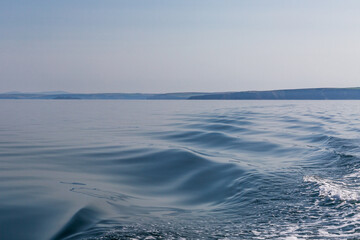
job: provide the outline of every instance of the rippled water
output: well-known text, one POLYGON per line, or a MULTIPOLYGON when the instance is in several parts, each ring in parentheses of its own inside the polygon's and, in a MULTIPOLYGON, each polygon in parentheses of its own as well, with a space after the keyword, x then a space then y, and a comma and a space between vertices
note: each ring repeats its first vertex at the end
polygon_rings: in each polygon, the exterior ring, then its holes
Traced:
POLYGON ((0 239, 215 239, 360 239, 360 106, 360 101, 73 101, 1 100, 0 105, 0 239))

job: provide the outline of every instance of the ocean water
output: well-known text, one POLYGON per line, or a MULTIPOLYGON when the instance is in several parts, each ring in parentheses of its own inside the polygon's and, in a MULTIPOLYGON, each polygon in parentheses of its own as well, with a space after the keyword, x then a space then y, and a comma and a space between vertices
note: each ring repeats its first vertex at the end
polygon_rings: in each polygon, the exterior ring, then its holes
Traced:
POLYGON ((360 101, 163 101, 1 100, 0 107, 0 239, 54 239, 283 239, 360 239, 360 101))

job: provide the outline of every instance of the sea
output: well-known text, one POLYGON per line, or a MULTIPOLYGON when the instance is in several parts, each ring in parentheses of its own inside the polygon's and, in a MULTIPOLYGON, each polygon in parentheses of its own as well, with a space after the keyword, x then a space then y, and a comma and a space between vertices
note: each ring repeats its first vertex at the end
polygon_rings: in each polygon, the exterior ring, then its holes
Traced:
POLYGON ((0 100, 0 240, 89 239, 93 240, 140 239, 334 239, 360 239, 360 101, 297 101, 275 100, 242 101, 143 100, 0 100))

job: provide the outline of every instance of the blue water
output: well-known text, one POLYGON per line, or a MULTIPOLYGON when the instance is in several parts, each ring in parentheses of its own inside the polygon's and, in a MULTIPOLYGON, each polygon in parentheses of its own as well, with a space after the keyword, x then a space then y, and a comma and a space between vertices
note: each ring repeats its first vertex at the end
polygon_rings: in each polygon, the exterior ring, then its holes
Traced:
POLYGON ((154 101, 0 100, 0 239, 234 239, 360 239, 360 101, 154 101))

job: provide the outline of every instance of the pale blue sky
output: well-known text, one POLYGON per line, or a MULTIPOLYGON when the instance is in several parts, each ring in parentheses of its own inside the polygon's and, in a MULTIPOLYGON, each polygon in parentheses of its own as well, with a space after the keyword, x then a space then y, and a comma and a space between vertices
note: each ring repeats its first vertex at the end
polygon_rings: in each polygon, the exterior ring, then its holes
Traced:
POLYGON ((360 1, 337 0, 281 0, 250 0, 246 1, 232 0, 107 0, 25 0, 1 0, 0 8, 0 92, 13 91, 46 91, 61 90, 73 92, 169 92, 192 91, 230 91, 320 87, 345 87, 360 86, 360 1))

